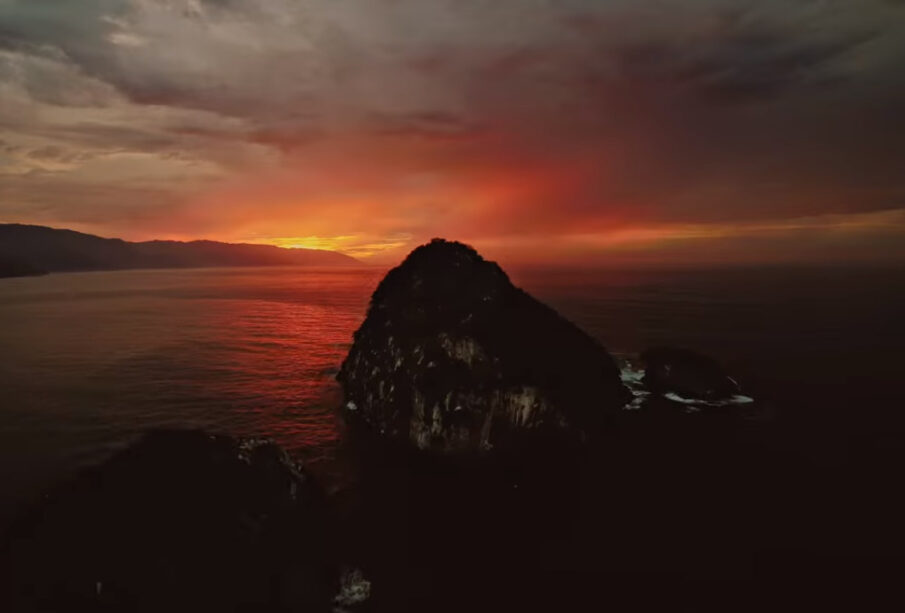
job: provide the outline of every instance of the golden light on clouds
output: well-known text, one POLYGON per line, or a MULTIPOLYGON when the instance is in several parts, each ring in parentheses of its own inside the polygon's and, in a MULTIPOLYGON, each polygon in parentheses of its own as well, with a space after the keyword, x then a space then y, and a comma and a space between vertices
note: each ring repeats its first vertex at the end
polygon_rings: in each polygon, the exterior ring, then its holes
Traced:
POLYGON ((567 237, 574 242, 597 248, 648 247, 679 241, 753 237, 787 237, 800 233, 831 235, 842 235, 881 230, 905 232, 905 211, 895 210, 846 215, 823 215, 776 221, 744 223, 680 224, 645 227, 632 227, 591 234, 575 234, 567 237))
POLYGON ((408 246, 413 238, 409 235, 393 236, 385 238, 369 237, 356 234, 328 236, 312 235, 308 236, 280 237, 252 240, 248 242, 272 245, 284 248, 309 249, 327 250, 340 252, 357 258, 368 259, 383 253, 408 246))

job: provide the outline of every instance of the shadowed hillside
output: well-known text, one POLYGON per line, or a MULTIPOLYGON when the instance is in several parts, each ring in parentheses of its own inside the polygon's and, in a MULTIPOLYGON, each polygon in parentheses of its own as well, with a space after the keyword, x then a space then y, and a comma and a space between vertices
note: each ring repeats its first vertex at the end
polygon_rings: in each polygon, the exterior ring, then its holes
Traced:
MULTIPOLYGON (((0 224, 0 261, 16 262, 16 270, 56 272, 150 268, 172 268, 238 266, 308 265, 317 266, 345 266, 358 264, 357 260, 345 255, 330 251, 306 249, 286 249, 268 245, 234 244, 209 241, 178 242, 174 241, 131 242, 94 236, 73 231, 37 226, 14 224, 0 224)), ((14 276, 3 272, 6 268, 0 267, 0 276, 14 276)))
POLYGON ((0 252, 0 278, 5 277, 36 276, 46 273, 27 262, 15 257, 9 257, 0 252))

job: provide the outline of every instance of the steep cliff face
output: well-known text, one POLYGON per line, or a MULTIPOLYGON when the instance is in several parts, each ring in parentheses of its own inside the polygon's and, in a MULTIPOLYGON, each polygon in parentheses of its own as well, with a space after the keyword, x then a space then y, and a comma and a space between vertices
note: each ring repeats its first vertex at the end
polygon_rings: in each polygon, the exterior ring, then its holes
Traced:
POLYGON ((557 432, 579 437, 599 424, 609 412, 618 411, 630 396, 621 382, 615 361, 600 344, 551 309, 513 285, 498 264, 484 260, 475 250, 463 244, 437 239, 414 250, 400 266, 390 271, 374 293, 367 316, 338 375, 350 411, 383 435, 409 441, 419 449, 445 453, 485 451, 529 433, 557 432))

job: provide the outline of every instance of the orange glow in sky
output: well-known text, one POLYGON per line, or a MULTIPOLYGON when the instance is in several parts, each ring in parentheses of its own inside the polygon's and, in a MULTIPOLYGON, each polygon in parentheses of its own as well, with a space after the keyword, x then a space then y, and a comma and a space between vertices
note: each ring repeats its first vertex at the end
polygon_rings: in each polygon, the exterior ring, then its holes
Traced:
POLYGON ((433 236, 464 241, 499 259, 529 263, 704 263, 808 260, 905 259, 905 140, 903 134, 905 11, 898 2, 775 2, 656 2, 641 11, 635 2, 438 2, 427 0, 362 3, 234 0, 229 2, 125 2, 114 17, 103 2, 75 9, 73 3, 0 2, 4 40, 0 53, 0 220, 62 227, 125 240, 203 239, 337 250, 369 262, 390 264, 433 236))
POLYGON ((356 235, 339 236, 313 236, 279 237, 256 241, 261 244, 267 244, 284 248, 295 248, 337 251, 362 260, 367 260, 388 250, 394 250, 407 247, 410 242, 410 237, 398 237, 398 240, 392 240, 381 242, 369 242, 356 235))

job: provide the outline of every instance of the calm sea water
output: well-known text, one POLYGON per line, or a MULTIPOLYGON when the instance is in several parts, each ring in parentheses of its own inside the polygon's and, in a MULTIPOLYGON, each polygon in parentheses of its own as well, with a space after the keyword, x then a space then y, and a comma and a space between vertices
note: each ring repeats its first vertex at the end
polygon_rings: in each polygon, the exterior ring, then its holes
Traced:
MULTIPOLYGON (((271 436, 313 465, 329 466, 343 432, 335 410, 340 401, 334 376, 365 313, 369 297, 385 271, 376 269, 245 268, 77 273, 0 281, 0 519, 56 480, 121 448, 146 429, 165 426, 196 427, 233 434, 271 436)), ((834 462, 844 457, 853 438, 870 438, 880 446, 905 434, 894 414, 905 410, 905 395, 901 391, 905 326, 899 325, 905 308, 905 274, 898 270, 773 269, 693 272, 521 271, 512 275, 515 282, 553 306, 602 341, 613 352, 628 357, 649 345, 666 343, 696 348, 720 358, 753 396, 775 403, 783 419, 809 433, 803 447, 819 461, 834 462)))

